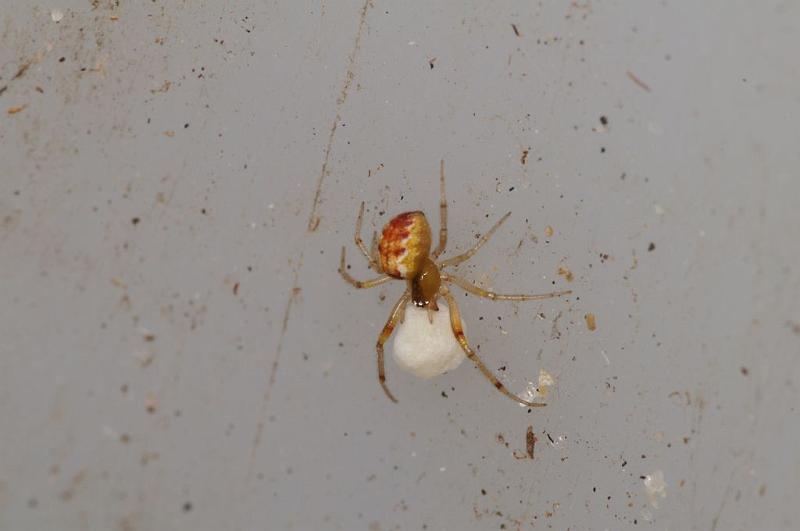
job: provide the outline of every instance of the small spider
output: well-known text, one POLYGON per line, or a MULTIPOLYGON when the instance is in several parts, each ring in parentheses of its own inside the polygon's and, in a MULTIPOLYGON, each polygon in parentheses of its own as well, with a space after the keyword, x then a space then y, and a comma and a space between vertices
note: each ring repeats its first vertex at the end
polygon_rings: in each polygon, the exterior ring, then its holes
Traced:
POLYGON ((395 279, 407 281, 407 289, 396 303, 376 343, 379 383, 390 400, 398 402, 386 385, 384 361, 384 345, 391 335, 397 324, 403 322, 406 304, 410 301, 416 306, 427 310, 429 319, 433 323, 433 312, 438 311, 437 298, 443 296, 449 309, 451 329, 462 350, 487 379, 503 394, 513 400, 530 407, 540 407, 546 404, 529 402, 510 392, 486 366, 470 346, 465 337, 459 310, 447 284, 454 284, 470 293, 493 300, 525 301, 546 299, 571 294, 571 290, 541 294, 526 294, 502 295, 480 288, 469 281, 453 274, 443 272, 444 268, 458 265, 470 259, 489 239, 512 212, 507 213, 471 248, 462 254, 438 262, 434 261, 445 251, 447 239, 447 203, 445 193, 444 161, 440 162, 440 218, 439 245, 431 252, 431 230, 424 213, 420 211, 405 212, 394 217, 384 227, 378 245, 377 256, 374 251, 377 235, 373 233, 373 254, 368 251, 360 235, 365 207, 362 201, 355 228, 355 242, 369 263, 369 267, 382 275, 371 280, 357 281, 347 271, 344 245, 342 249, 339 272, 345 280, 357 288, 371 288, 395 279))

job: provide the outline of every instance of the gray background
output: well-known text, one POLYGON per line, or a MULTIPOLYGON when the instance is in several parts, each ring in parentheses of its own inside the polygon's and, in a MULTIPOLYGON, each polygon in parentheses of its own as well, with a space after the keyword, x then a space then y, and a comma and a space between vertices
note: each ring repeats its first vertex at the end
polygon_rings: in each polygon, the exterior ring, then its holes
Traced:
POLYGON ((482 2, 166 2, 5 0, 0 24, 0 302, 0 529, 254 529, 797 529, 800 524, 799 398, 800 366, 798 123, 800 116, 800 5, 794 1, 482 2), (558 379, 546 407, 529 413, 496 392, 469 364, 434 381, 417 380, 388 364, 389 383, 401 402, 395 406, 384 397, 375 378, 374 341, 401 284, 355 292, 336 275, 339 248, 347 244, 355 276, 370 276, 351 241, 359 202, 367 201, 365 235, 402 210, 425 209, 436 229, 438 160, 446 159, 451 212, 450 252, 465 249, 506 210, 514 213, 499 234, 461 273, 500 291, 576 290, 571 298, 519 305, 478 300, 457 290, 473 344, 513 391, 521 392, 543 367, 558 379), (641 477, 662 470, 667 496, 651 506, 641 477), (530 424, 539 439, 534 460, 518 459, 530 424), (583 318, 588 311, 597 315, 598 330, 589 332, 583 318), (574 272, 573 283, 556 274, 559 264, 574 272))

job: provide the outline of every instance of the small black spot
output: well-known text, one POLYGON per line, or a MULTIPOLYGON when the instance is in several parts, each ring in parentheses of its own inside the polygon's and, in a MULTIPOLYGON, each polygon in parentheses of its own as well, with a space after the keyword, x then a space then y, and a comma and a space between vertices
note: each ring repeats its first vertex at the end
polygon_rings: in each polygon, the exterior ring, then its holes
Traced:
POLYGON ((608 119, 607 117, 603 115, 604 116, 600 116, 600 123, 604 126, 606 126, 608 123, 608 119))
POLYGON ((65 56, 64 58, 63 56, 59 58, 59 62, 63 63, 65 60, 65 56))
POLYGON ((184 129, 187 129, 189 127, 189 123, 185 123, 184 125, 184 129))
POLYGON ((193 507, 192 503, 190 502, 185 502, 182 508, 185 513, 187 513, 191 511, 193 507))
POLYGON ((651 242, 648 247, 648 251, 651 252, 656 248, 655 244, 652 242, 651 242))
POLYGON ((133 225, 138 225, 139 221, 140 223, 140 218, 138 217, 133 217, 131 221, 133 225))
POLYGON ((448 398, 448 395, 444 392, 446 391, 442 391, 441 394, 442 397, 444 398, 448 398))

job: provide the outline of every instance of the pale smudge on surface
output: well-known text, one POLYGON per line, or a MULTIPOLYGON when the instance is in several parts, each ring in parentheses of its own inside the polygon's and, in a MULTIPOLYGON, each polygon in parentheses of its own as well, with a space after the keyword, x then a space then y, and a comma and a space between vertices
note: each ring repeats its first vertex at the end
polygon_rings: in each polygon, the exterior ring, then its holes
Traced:
POLYGON ((667 485, 664 480, 664 476, 663 471, 659 469, 644 478, 643 482, 648 499, 653 508, 658 508, 659 504, 659 498, 665 498, 667 485))

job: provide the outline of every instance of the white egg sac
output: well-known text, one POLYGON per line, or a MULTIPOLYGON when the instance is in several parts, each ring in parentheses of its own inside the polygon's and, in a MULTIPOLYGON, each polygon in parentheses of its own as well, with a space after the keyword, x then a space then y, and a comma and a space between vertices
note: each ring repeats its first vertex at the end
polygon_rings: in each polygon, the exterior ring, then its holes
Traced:
POLYGON ((427 310, 409 304, 406 309, 404 322, 397 327, 392 347, 393 358, 400 368, 422 378, 429 379, 454 369, 466 358, 452 331, 449 308, 439 301, 439 310, 433 312, 433 324, 430 323, 427 310))

